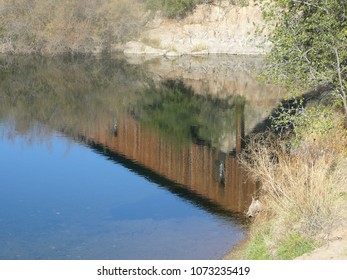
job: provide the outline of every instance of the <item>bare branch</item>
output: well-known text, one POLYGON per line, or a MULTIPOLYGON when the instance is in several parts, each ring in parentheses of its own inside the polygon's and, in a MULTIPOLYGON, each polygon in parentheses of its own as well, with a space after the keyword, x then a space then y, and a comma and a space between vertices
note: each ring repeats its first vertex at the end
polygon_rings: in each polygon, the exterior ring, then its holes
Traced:
POLYGON ((337 48, 334 48, 336 58, 337 66, 336 64, 338 77, 340 88, 340 93, 342 100, 345 112, 346 116, 347 114, 347 104, 346 93, 344 89, 342 77, 341 72, 340 60, 338 50, 337 48))

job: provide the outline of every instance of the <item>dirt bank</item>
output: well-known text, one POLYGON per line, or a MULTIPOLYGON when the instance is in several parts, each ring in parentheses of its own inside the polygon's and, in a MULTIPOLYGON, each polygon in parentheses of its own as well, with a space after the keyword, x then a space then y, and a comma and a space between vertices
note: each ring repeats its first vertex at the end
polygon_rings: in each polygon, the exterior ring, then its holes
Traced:
POLYGON ((124 52, 127 54, 178 56, 184 54, 204 55, 214 53, 237 54, 265 54, 270 50, 271 46, 267 40, 268 32, 262 17, 261 8, 252 1, 243 6, 233 4, 232 1, 213 1, 212 3, 198 5, 191 14, 181 20, 170 19, 162 17, 158 12, 155 18, 147 24, 147 30, 141 33, 138 39, 127 43, 124 52))
MULTIPOLYGON (((347 185, 341 194, 341 197, 339 203, 339 213, 340 217, 334 222, 329 235, 321 236, 322 241, 323 245, 309 253, 303 255, 294 259, 297 260, 347 260, 347 193, 347 185)), ((223 258, 230 260, 240 259, 244 259, 246 249, 250 242, 251 237, 247 237, 247 238, 230 250, 230 252, 223 258)))
POLYGON ((295 259, 302 260, 347 260, 347 205, 346 200, 341 202, 341 210, 342 216, 340 220, 336 225, 336 227, 332 229, 330 236, 326 236, 326 244, 310 253, 305 254, 295 259))

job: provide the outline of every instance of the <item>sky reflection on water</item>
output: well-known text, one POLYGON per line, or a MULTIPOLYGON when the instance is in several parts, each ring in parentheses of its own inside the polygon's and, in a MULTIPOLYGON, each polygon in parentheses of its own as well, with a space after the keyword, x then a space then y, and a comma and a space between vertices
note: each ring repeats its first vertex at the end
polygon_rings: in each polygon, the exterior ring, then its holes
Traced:
POLYGON ((210 56, 200 59, 185 57, 175 61, 155 60, 140 64, 129 61, 124 57, 60 56, 49 58, 38 56, 0 57, 0 148, 0 259, 218 259, 243 238, 243 213, 257 187, 239 165, 234 155, 241 151, 244 136, 251 132, 267 115, 278 99, 277 93, 267 86, 259 84, 251 73, 254 58, 227 56, 210 56))
POLYGON ((0 241, 0 259, 210 259, 221 257, 234 242, 242 238, 241 228, 227 220, 213 215, 197 207, 120 165, 110 161, 81 144, 72 142, 60 134, 54 133, 46 142, 34 141, 30 144, 18 135, 12 142, 2 137, 0 143, 0 168, 1 172, 0 195, 0 241))

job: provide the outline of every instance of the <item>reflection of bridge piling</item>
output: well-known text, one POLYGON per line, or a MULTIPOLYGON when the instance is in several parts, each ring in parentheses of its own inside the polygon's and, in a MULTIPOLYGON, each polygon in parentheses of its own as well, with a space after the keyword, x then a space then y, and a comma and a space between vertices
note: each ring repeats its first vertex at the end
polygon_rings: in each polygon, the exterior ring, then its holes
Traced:
MULTIPOLYGON (((154 172, 189 189, 191 191, 210 200, 225 209, 231 211, 240 212, 244 212, 249 205, 251 200, 251 195, 255 190, 255 185, 251 180, 247 180, 245 174, 235 158, 225 153, 223 157, 224 167, 224 187, 221 187, 220 180, 216 178, 215 174, 220 172, 219 165, 214 164, 220 162, 221 157, 220 153, 217 149, 192 143, 188 147, 180 148, 174 145, 170 145, 161 138, 159 133, 150 129, 144 127, 130 117, 120 117, 117 122, 117 137, 108 131, 107 125, 102 124, 94 131, 88 130, 87 140, 91 140, 97 143, 154 172)), ((243 135, 242 128, 244 120, 241 109, 237 119, 238 126, 236 151, 241 152, 241 136, 243 135)))
POLYGON ((244 99, 241 99, 240 97, 240 99, 236 101, 236 153, 238 156, 241 152, 243 144, 244 139, 245 127, 244 111, 245 103, 244 99))

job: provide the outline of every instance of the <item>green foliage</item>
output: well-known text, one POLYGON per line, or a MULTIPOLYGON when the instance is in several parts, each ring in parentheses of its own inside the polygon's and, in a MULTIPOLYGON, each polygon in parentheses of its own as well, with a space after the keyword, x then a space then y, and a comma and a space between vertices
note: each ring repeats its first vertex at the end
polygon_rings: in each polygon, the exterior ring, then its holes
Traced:
POLYGON ((266 230, 265 232, 260 232, 255 235, 250 241, 247 247, 246 252, 245 258, 253 260, 267 260, 276 259, 287 260, 291 260, 306 253, 313 251, 318 245, 315 241, 307 238, 295 232, 291 232, 286 236, 282 238, 277 240, 271 235, 270 231, 266 230), (271 246, 277 248, 276 250, 272 250, 273 252, 269 251, 271 246), (268 245, 266 240, 272 240, 268 245))
POLYGON ((248 245, 246 252, 246 259, 257 260, 268 260, 272 259, 271 255, 267 246, 265 242, 264 235, 262 234, 258 234, 254 237, 253 237, 248 245))
POLYGON ((192 89, 185 86, 181 81, 175 80, 170 80, 163 83, 159 88, 154 85, 150 87, 143 93, 138 93, 144 97, 135 105, 136 111, 131 112, 137 119, 143 123, 160 131, 162 136, 166 137, 167 140, 180 145, 190 143, 191 141, 208 143, 217 148, 220 144, 220 138, 224 133, 236 133, 236 115, 239 111, 244 109, 244 99, 237 95, 233 100, 230 105, 222 101, 195 95, 192 89))
POLYGON ((293 102, 288 102, 288 104, 280 103, 274 114, 270 117, 272 121, 272 129, 273 129, 278 132, 282 133, 282 131, 287 131, 288 129, 292 129, 296 127, 296 125, 300 120, 301 113, 304 109, 302 103, 303 105, 303 100, 301 99, 293 99, 293 102))
POLYGON ((347 1, 331 0, 313 0, 309 1, 299 0, 263 0, 263 12, 266 19, 273 23, 274 28, 269 40, 273 43, 273 48, 267 60, 266 75, 271 81, 280 83, 295 91, 303 91, 323 85, 329 86, 332 91, 339 97, 346 114, 347 112, 347 102, 346 98, 347 86, 347 1))
POLYGON ((335 122, 332 110, 329 108, 325 108, 321 106, 317 106, 319 107, 315 107, 303 110, 297 117, 296 124, 296 135, 300 136, 304 134, 316 134, 319 138, 328 135, 331 130, 335 128, 335 122))
POLYGON ((293 233, 289 235, 285 238, 285 239, 281 241, 278 247, 277 251, 277 255, 279 259, 286 260, 291 260, 306 253, 308 253, 312 251, 316 248, 316 244, 317 243, 312 240, 306 238, 297 233, 293 233))
MULTIPOLYGON (((165 16, 172 18, 182 18, 190 12, 199 4, 211 4, 214 0, 146 0, 147 7, 152 10, 161 10, 165 16)), ((229 0, 232 4, 242 6, 240 7, 249 6, 249 0, 229 0)))
POLYGON ((179 18, 183 17, 189 12, 198 4, 204 1, 198 0, 147 0, 147 6, 152 9, 155 10, 162 10, 166 16, 173 18, 179 18))
POLYGON ((328 107, 323 106, 319 106, 305 107, 303 99, 295 99, 287 106, 280 104, 280 105, 276 112, 272 117, 272 128, 276 131, 281 132, 290 129, 293 131, 296 138, 300 138, 304 134, 315 134, 318 136, 323 136, 328 134, 335 126, 335 122, 332 109, 328 107))
POLYGON ((249 5, 250 3, 250 1, 248 0, 235 0, 231 2, 235 5, 238 5, 242 7, 245 7, 249 5))
POLYGON ((139 118, 146 124, 156 128, 164 135, 168 135, 167 139, 172 139, 172 142, 189 143, 191 137, 192 127, 198 125, 196 119, 196 114, 198 114, 198 109, 195 103, 193 93, 186 89, 176 83, 168 83, 158 90, 150 89, 151 99, 144 102, 143 112, 139 118))

